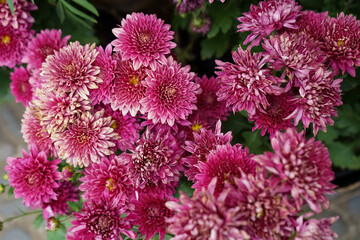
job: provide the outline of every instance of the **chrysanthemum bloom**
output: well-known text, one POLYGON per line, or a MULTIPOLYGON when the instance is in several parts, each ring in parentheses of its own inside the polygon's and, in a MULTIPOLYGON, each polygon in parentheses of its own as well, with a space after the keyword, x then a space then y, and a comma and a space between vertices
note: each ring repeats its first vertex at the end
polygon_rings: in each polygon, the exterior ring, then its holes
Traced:
POLYGON ((215 131, 205 129, 201 128, 199 132, 194 132, 193 134, 194 138, 193 141, 186 141, 184 149, 191 154, 191 155, 183 159, 185 164, 189 169, 185 173, 189 180, 195 180, 195 175, 199 173, 198 163, 205 162, 210 151, 215 149, 219 145, 223 145, 231 143, 232 137, 231 132, 227 132, 225 135, 221 133, 221 120, 216 125, 215 131))
MULTIPOLYGON (((209 0, 209 3, 213 3, 214 0, 209 0)), ((223 3, 226 1, 224 0, 219 0, 223 3)))
POLYGON ((304 32, 311 37, 316 40, 321 40, 325 37, 326 21, 326 20, 328 16, 328 12, 323 12, 317 13, 313 11, 309 10, 311 11, 302 11, 300 16, 297 19, 296 23, 299 27, 299 28, 292 31, 297 32, 304 32))
POLYGON ((334 72, 334 74, 338 74, 341 69, 343 75, 347 71, 351 76, 355 77, 356 72, 354 66, 360 66, 360 20, 356 20, 356 17, 352 15, 344 15, 344 13, 340 13, 336 18, 327 17, 326 30, 323 47, 326 54, 329 60, 329 64, 334 72))
POLYGON ((113 57, 117 60, 117 65, 115 71, 115 76, 110 97, 111 105, 112 109, 121 111, 125 115, 129 112, 133 117, 140 111, 142 107, 139 102, 145 95, 145 88, 143 84, 145 79, 147 76, 145 69, 145 67, 141 67, 135 71, 131 60, 124 61, 122 60, 120 54, 117 54, 113 57))
POLYGON ((207 34, 207 32, 209 32, 211 28, 211 24, 212 24, 210 17, 204 14, 200 15, 200 16, 193 18, 190 24, 191 30, 196 33, 200 33, 203 35, 207 34))
POLYGON ((68 124, 72 123, 84 112, 90 111, 91 109, 90 101, 82 98, 80 96, 73 93, 68 94, 64 92, 53 90, 41 89, 36 91, 36 97, 38 98, 33 101, 40 110, 39 112, 40 116, 40 123, 47 131, 51 135, 55 133, 64 131, 68 126, 68 124))
POLYGON ((33 94, 32 88, 29 82, 30 74, 30 72, 22 66, 19 68, 14 68, 14 72, 10 73, 10 78, 12 81, 10 85, 11 92, 15 97, 16 102, 22 102, 25 107, 28 106, 29 102, 32 100, 33 94))
POLYGON ((270 63, 270 67, 278 71, 282 70, 284 67, 283 78, 286 74, 289 78, 289 82, 286 88, 288 91, 294 84, 297 88, 301 82, 308 77, 311 70, 315 70, 324 65, 326 59, 325 54, 320 47, 320 42, 315 40, 305 33, 288 33, 286 32, 280 35, 270 36, 270 39, 264 39, 264 43, 262 45, 266 52, 271 58, 270 63))
POLYGON ((129 197, 133 188, 132 183, 128 176, 128 167, 124 158, 131 157, 127 155, 120 155, 110 159, 106 157, 102 158, 100 163, 92 163, 89 167, 85 168, 84 176, 79 179, 82 183, 79 187, 80 190, 85 192, 82 195, 83 198, 90 200, 98 198, 101 196, 112 199, 116 198, 119 204, 123 204, 130 199, 129 197))
POLYGON ((136 70, 141 66, 150 66, 150 68, 155 69, 155 62, 165 58, 165 55, 170 53, 170 49, 172 49, 177 45, 170 41, 173 39, 174 31, 169 31, 171 26, 168 24, 164 24, 164 21, 160 19, 154 14, 149 15, 141 13, 127 14, 126 19, 122 19, 120 28, 115 28, 112 30, 117 39, 113 40, 111 44, 114 46, 114 51, 118 51, 121 55, 124 61, 129 60, 133 60, 134 69, 136 70))
POLYGON ((237 27, 239 32, 251 31, 252 32, 248 35, 243 44, 245 45, 252 41, 251 46, 258 46, 263 37, 270 35, 274 30, 278 30, 286 28, 289 29, 295 29, 299 27, 296 24, 296 19, 300 14, 301 6, 294 0, 265 0, 260 2, 259 1, 259 6, 251 5, 250 7, 250 11, 246 13, 243 13, 244 16, 238 18, 240 23, 237 27))
POLYGON ((28 145, 35 144, 39 150, 45 152, 51 156, 57 156, 57 152, 51 139, 50 136, 45 127, 40 124, 40 109, 35 105, 30 102, 29 106, 25 110, 22 121, 21 128, 21 133, 23 134, 23 138, 28 145))
POLYGON ((292 113, 296 109, 293 100, 292 102, 293 97, 288 91, 287 93, 283 93, 279 95, 268 95, 267 99, 270 105, 264 109, 260 111, 256 111, 256 113, 247 120, 251 121, 255 121, 255 125, 252 130, 253 132, 257 129, 262 129, 261 134, 263 137, 268 130, 271 139, 277 130, 285 130, 289 127, 293 126, 293 119, 286 119, 286 117, 292 113))
POLYGON ((70 210, 69 206, 66 201, 76 202, 80 199, 79 195, 80 193, 78 189, 74 184, 69 181, 59 181, 57 182, 59 186, 57 188, 53 189, 57 196, 56 200, 52 199, 48 202, 41 202, 41 208, 54 214, 55 217, 55 213, 62 215, 66 215, 69 214, 69 210, 70 210))
POLYGON ((334 121, 330 118, 337 115, 336 107, 342 105, 340 84, 343 79, 337 79, 333 80, 331 71, 325 70, 323 68, 319 68, 315 72, 311 72, 308 79, 301 84, 299 91, 300 97, 293 100, 294 101, 296 108, 286 119, 294 118, 294 123, 296 126, 301 118, 304 128, 308 128, 311 122, 313 125, 313 132, 315 136, 319 129, 326 132, 326 125, 333 125, 334 121))
POLYGON ((314 219, 305 220, 303 215, 296 220, 297 225, 296 228, 296 236, 292 239, 297 240, 333 240, 333 239, 338 237, 338 235, 334 232, 330 228, 333 223, 337 221, 339 217, 334 217, 318 219, 312 218, 314 219))
POLYGON ((67 41, 68 41, 70 37, 69 35, 62 38, 61 35, 62 34, 61 30, 52 29, 52 30, 45 29, 40 31, 28 44, 27 50, 24 55, 22 62, 27 63, 28 67, 32 69, 33 68, 40 69, 43 62, 45 62, 46 57, 53 54, 61 48, 67 45, 67 41))
POLYGON ((58 89, 62 91, 76 93, 84 99, 88 99, 89 95, 89 90, 98 88, 98 84, 104 81, 99 77, 100 67, 98 66, 94 66, 93 64, 99 52, 95 48, 95 44, 91 45, 87 44, 83 47, 78 41, 70 43, 68 46, 62 48, 54 54, 47 57, 41 68, 42 70, 41 75, 46 81, 46 87, 50 89, 58 89))
POLYGON ((217 75, 220 82, 220 88, 217 93, 218 101, 226 101, 226 107, 231 106, 234 112, 239 111, 246 110, 249 116, 255 114, 256 109, 262 107, 267 107, 269 104, 266 97, 269 94, 274 94, 278 95, 282 92, 281 88, 275 85, 283 81, 274 76, 271 70, 267 68, 261 69, 268 61, 270 56, 265 56, 260 53, 251 54, 251 48, 249 47, 244 51, 240 46, 237 52, 233 51, 232 56, 235 64, 216 60, 217 67, 215 67, 221 71, 216 72, 217 75))
POLYGON ((334 178, 334 174, 331 168, 331 162, 327 148, 319 141, 315 141, 315 137, 306 141, 304 131, 298 134, 295 128, 288 128, 285 133, 277 132, 274 137, 270 140, 275 153, 267 152, 262 155, 256 155, 253 159, 263 166, 269 171, 273 173, 288 187, 291 192, 291 196, 295 198, 299 211, 302 205, 302 198, 306 200, 312 210, 316 212, 321 212, 321 203, 325 208, 329 208, 329 203, 325 194, 332 194, 335 187, 331 182, 334 178))
POLYGON ((26 0, 17 0, 13 1, 14 15, 11 11, 6 1, 2 0, 1 2, 0 0, 0 24, 4 27, 9 26, 15 29, 24 28, 29 29, 34 21, 34 18, 30 16, 30 11, 36 10, 37 6, 33 3, 26 0))
POLYGON ((193 239, 204 240, 218 240, 235 239, 240 240, 251 238, 246 232, 240 229, 242 221, 239 219, 238 208, 226 208, 225 201, 227 197, 228 191, 225 191, 215 198, 214 194, 216 183, 216 177, 210 183, 207 189, 200 192, 195 191, 191 199, 184 192, 180 192, 180 200, 181 204, 171 201, 167 202, 165 205, 171 210, 176 212, 174 216, 166 220, 169 225, 168 228, 168 232, 175 235, 171 240, 189 240, 193 239))
POLYGON ((180 0, 182 1, 177 0, 173 0, 173 4, 174 2, 176 4, 176 8, 179 14, 187 13, 191 11, 195 11, 197 8, 202 6, 205 1, 206 0, 180 0))
POLYGON ((109 117, 104 117, 104 110, 98 111, 94 114, 87 112, 82 114, 69 125, 65 131, 54 134, 51 137, 58 151, 59 157, 66 159, 68 163, 74 166, 87 167, 91 162, 98 163, 102 157, 107 156, 114 153, 113 148, 118 137, 113 128, 112 129, 113 120, 109 117))
POLYGON ((163 240, 166 233, 166 228, 168 224, 165 221, 166 218, 172 217, 174 212, 167 208, 164 204, 168 201, 173 200, 173 198, 168 196, 163 197, 159 194, 151 194, 141 193, 138 200, 133 202, 134 204, 134 210, 131 211, 129 216, 126 217, 127 220, 130 220, 133 225, 137 225, 139 226, 138 230, 142 235, 146 235, 145 240, 152 239, 156 233, 159 233, 160 238, 158 239, 163 240))
POLYGON ((21 59, 26 51, 28 42, 33 38, 34 31, 27 28, 23 28, 15 29, 10 26, 5 26, 7 27, 0 26, 0 53, 1 51, 0 60, 0 66, 6 66, 12 68, 17 64, 21 64, 21 59))
POLYGON ((253 175, 252 174, 244 175, 239 179, 235 179, 234 189, 231 193, 231 201, 235 202, 238 209, 238 214, 242 215, 243 223, 242 221, 243 228, 253 237, 250 239, 289 239, 292 233, 293 225, 290 218, 297 215, 299 211, 297 211, 292 200, 288 198, 287 192, 285 192, 280 180, 272 177, 266 178, 267 173, 263 169, 257 168, 257 174, 253 175))
POLYGON ((59 186, 56 180, 60 180, 61 178, 60 172, 57 172, 57 165, 61 162, 60 158, 52 161, 48 161, 45 152, 40 152, 35 145, 29 145, 29 154, 23 149, 23 158, 7 157, 7 166, 4 167, 7 172, 9 177, 9 182, 12 187, 14 187, 14 193, 16 198, 24 197, 23 202, 27 207, 38 207, 41 202, 50 202, 52 199, 57 200, 57 193, 53 190, 59 186))
POLYGON ((197 100, 196 95, 200 93, 199 84, 193 82, 195 74, 190 71, 190 66, 181 67, 181 64, 176 62, 171 56, 162 64, 156 64, 156 71, 147 71, 148 75, 143 85, 146 87, 145 97, 139 101, 143 106, 142 113, 147 113, 147 118, 153 121, 154 124, 159 123, 165 124, 166 123, 170 126, 174 125, 176 120, 177 123, 186 122, 186 118, 192 111, 197 109, 195 104, 197 100))
MULTIPOLYGON (((113 81, 115 77, 115 72, 117 61, 113 58, 112 53, 112 47, 109 43, 104 50, 101 46, 97 48, 99 53, 95 60, 93 64, 95 66, 99 66, 100 70, 99 77, 104 81, 98 84, 98 88, 90 90, 90 94, 92 101, 92 105, 98 104, 98 103, 102 102, 106 104, 110 102, 111 91, 113 86, 113 81)), ((116 92, 120 89, 115 89, 116 92)))
POLYGON ((130 223, 122 218, 121 215, 125 213, 125 209, 119 203, 116 199, 111 201, 105 198, 99 198, 92 201, 88 201, 84 203, 84 207, 80 212, 76 212, 73 214, 76 218, 76 220, 72 221, 73 227, 67 230, 74 235, 74 239, 81 240, 97 239, 106 240, 123 240, 121 234, 124 234, 132 239, 136 239, 137 235, 134 231, 130 230, 133 227, 130 223))
POLYGON ((169 193, 169 194, 173 192, 173 185, 179 181, 180 177, 180 173, 183 169, 182 164, 181 157, 184 151, 178 143, 176 138, 172 135, 168 129, 161 129, 161 128, 155 131, 146 130, 136 144, 136 148, 132 150, 131 158, 128 163, 129 169, 128 173, 129 177, 133 182, 135 188, 145 192, 154 190, 158 192, 169 193))
POLYGON ((191 187, 201 191, 202 187, 207 187, 208 183, 215 177, 217 177, 217 182, 214 194, 217 196, 224 190, 225 186, 225 182, 232 184, 234 184, 234 179, 239 178, 244 174, 255 174, 256 162, 251 159, 254 154, 249 154, 248 148, 242 148, 242 145, 238 144, 231 146, 229 143, 225 145, 218 145, 215 150, 210 151, 206 158, 206 162, 201 162, 197 165, 199 170, 199 173, 195 175, 195 184, 191 187))

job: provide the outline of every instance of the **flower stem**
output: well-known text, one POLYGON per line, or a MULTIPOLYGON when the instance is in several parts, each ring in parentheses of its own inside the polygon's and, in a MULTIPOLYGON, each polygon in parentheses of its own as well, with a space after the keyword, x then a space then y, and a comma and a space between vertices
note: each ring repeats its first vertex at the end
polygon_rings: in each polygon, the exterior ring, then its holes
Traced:
POLYGON ((29 215, 41 213, 44 211, 40 210, 39 211, 25 212, 20 215, 14 216, 15 217, 10 217, 6 218, 3 222, 2 220, 3 223, 8 222, 10 222, 15 219, 29 215))

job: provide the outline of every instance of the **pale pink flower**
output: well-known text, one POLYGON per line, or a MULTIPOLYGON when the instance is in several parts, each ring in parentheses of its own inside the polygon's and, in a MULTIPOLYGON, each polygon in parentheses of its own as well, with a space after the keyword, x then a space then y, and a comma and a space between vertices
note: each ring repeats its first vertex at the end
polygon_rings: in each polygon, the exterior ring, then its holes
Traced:
POLYGON ((30 72, 22 66, 20 68, 14 67, 14 72, 10 73, 10 78, 12 81, 10 85, 11 92, 15 97, 16 102, 22 102, 25 107, 28 106, 33 97, 33 94, 32 87, 29 82, 30 74, 30 72))
POLYGON ((334 217, 318 219, 310 219, 308 220, 304 219, 304 215, 301 215, 296 221, 297 224, 296 229, 296 236, 292 239, 297 240, 333 240, 333 239, 338 237, 338 235, 334 232, 330 228, 333 223, 337 221, 339 217, 334 217))

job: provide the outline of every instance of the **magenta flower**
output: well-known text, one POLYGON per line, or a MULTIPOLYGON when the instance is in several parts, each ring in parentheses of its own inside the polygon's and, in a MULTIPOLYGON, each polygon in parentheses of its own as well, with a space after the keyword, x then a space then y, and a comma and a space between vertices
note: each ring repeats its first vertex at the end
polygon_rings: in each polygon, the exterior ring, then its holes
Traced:
POLYGON ((154 191, 172 194, 174 190, 174 184, 177 184, 180 178, 180 172, 183 170, 181 158, 184 151, 169 130, 164 128, 160 128, 155 131, 146 130, 136 144, 136 147, 132 152, 131 158, 128 163, 129 169, 128 174, 130 179, 133 181, 134 187, 140 191, 147 192, 154 190, 154 191))
POLYGON ((52 199, 57 201, 57 193, 53 190, 58 187, 58 183, 55 181, 61 179, 60 172, 57 172, 57 165, 61 162, 60 158, 52 161, 48 161, 45 152, 39 151, 35 145, 30 145, 29 154, 23 149, 23 158, 7 157, 7 166, 4 167, 7 172, 9 177, 9 182, 12 187, 14 187, 14 193, 16 198, 24 197, 23 202, 27 207, 38 207, 41 202, 50 202, 52 199))
MULTIPOLYGON (((117 61, 113 58, 112 53, 112 47, 109 43, 104 50, 101 46, 97 48, 99 53, 95 60, 93 64, 95 66, 99 66, 100 70, 99 77, 104 81, 98 84, 98 88, 90 90, 90 94, 92 101, 92 105, 98 104, 98 103, 102 102, 106 104, 112 100, 110 98, 114 80, 115 76, 115 72, 117 61)), ((118 89, 115 90, 118 91, 118 89)))
POLYGON ((140 13, 127 14, 126 19, 122 19, 120 28, 114 28, 113 33, 117 38, 111 43, 114 47, 114 51, 118 51, 121 55, 123 60, 132 60, 135 70, 139 69, 142 66, 150 66, 150 68, 155 69, 155 65, 156 61, 164 59, 166 54, 169 54, 171 49, 175 47, 176 43, 170 42, 173 38, 174 32, 169 30, 171 25, 167 24, 164 24, 164 21, 160 19, 154 14, 149 15, 140 13))
POLYGON ((107 240, 123 240, 122 234, 126 235, 132 239, 136 239, 137 235, 134 231, 130 230, 132 226, 129 222, 123 219, 121 215, 125 213, 125 210, 119 203, 115 198, 112 202, 105 198, 103 198, 99 198, 92 201, 88 201, 84 203, 84 207, 80 212, 76 212, 73 214, 76 218, 76 220, 72 221, 73 227, 68 230, 68 232, 73 234, 73 239, 82 240, 96 239, 107 240))
POLYGON ((130 156, 122 154, 124 155, 114 156, 111 160, 106 157, 102 158, 100 163, 93 163, 88 167, 86 167, 84 173, 83 171, 84 176, 79 179, 82 183, 79 187, 80 190, 83 191, 82 197, 89 200, 94 200, 102 196, 107 198, 112 199, 116 198, 119 204, 123 204, 129 201, 129 198, 133 190, 132 183, 128 176, 128 172, 129 170, 125 158, 128 158, 130 156))
POLYGON ((20 28, 25 29, 29 29, 34 21, 34 18, 30 16, 30 11, 36 10, 37 6, 34 4, 26 0, 15 0, 17 1, 13 1, 14 15, 11 11, 8 4, 7 5, 6 1, 0 1, 0 21, 1 27, 6 27, 8 26, 15 29, 19 29, 20 28))
POLYGON ((333 239, 338 237, 339 236, 330 229, 331 225, 338 220, 339 217, 334 217, 318 219, 312 219, 306 220, 304 219, 304 215, 301 215, 296 221, 297 224, 296 229, 296 236, 292 239, 297 240, 333 240, 333 239))
POLYGON ((343 75, 347 71, 353 78, 356 75, 354 66, 360 66, 360 43, 358 40, 360 37, 360 21, 355 19, 357 18, 352 15, 344 15, 344 13, 340 13, 337 18, 333 18, 327 17, 326 32, 324 39, 323 38, 324 43, 323 47, 326 54, 329 60, 329 64, 331 67, 335 75, 339 73, 339 70, 341 70, 343 75))
POLYGON ((251 121, 255 121, 255 125, 252 130, 253 132, 257 129, 262 129, 261 134, 263 137, 268 130, 271 139, 274 136, 276 131, 281 130, 285 130, 289 127, 293 126, 293 119, 286 119, 286 117, 292 113, 295 109, 294 100, 293 102, 293 97, 288 91, 287 93, 283 93, 279 95, 267 95, 267 101, 269 102, 269 106, 264 109, 260 111, 256 111, 256 113, 247 120, 251 121))
POLYGON ((226 106, 231 106, 233 111, 238 111, 247 110, 249 117, 256 113, 256 109, 262 107, 266 108, 269 104, 266 97, 269 94, 273 94, 277 95, 281 93, 282 89, 276 85, 283 81, 274 76, 271 70, 267 68, 263 69, 261 68, 269 61, 269 56, 265 56, 260 53, 251 54, 251 48, 248 48, 244 51, 240 46, 237 52, 233 51, 232 56, 235 64, 219 61, 221 60, 216 60, 217 67, 215 67, 221 71, 216 72, 218 80, 220 81, 220 88, 217 93, 218 101, 226 101, 226 106))
POLYGON ((141 193, 138 200, 134 202, 134 210, 131 211, 130 215, 125 218, 131 221, 132 224, 139 226, 138 230, 142 235, 146 235, 145 240, 152 239, 156 233, 159 233, 160 238, 158 239, 163 240, 166 233, 166 228, 168 224, 165 221, 165 219, 173 216, 174 212, 168 209, 164 204, 168 201, 173 200, 173 198, 168 196, 164 197, 159 194, 151 194, 141 193))
POLYGON ((171 210, 176 212, 174 216, 165 220, 169 224, 168 228, 168 232, 175 235, 171 240, 189 240, 193 239, 206 240, 204 239, 213 240, 237 239, 240 240, 249 239, 250 237, 244 230, 240 229, 242 221, 239 219, 238 208, 229 208, 225 205, 225 201, 228 195, 228 191, 223 192, 216 198, 214 194, 216 183, 216 177, 210 183, 206 191, 204 188, 202 192, 195 191, 192 199, 182 192, 180 194, 180 200, 181 204, 172 201, 168 201, 165 205, 171 210))
POLYGON ((0 66, 6 66, 12 69, 16 65, 21 63, 21 60, 27 48, 27 44, 31 39, 33 37, 34 31, 27 28, 22 27, 18 29, 15 29, 9 26, 3 27, 2 25, 0 28, 0 53, 1 51, 0 60, 0 66))
POLYGON ((328 12, 324 12, 316 13, 313 11, 302 11, 300 16, 299 17, 296 22, 299 27, 299 28, 292 31, 299 32, 304 32, 309 36, 316 40, 320 41, 325 37, 326 31, 327 20, 328 16, 328 12))
POLYGON ((52 55, 61 48, 67 45, 67 41, 68 41, 70 37, 69 35, 62 38, 61 35, 62 34, 61 30, 52 29, 52 30, 45 29, 40 31, 28 44, 27 49, 21 62, 27 63, 29 68, 33 68, 40 69, 42 64, 45 60, 48 55, 52 55))
POLYGON ((301 6, 294 0, 266 0, 259 2, 259 6, 251 5, 250 7, 250 11, 246 13, 243 13, 244 16, 238 18, 240 23, 237 27, 239 32, 251 31, 251 32, 245 40, 243 44, 245 45, 252 41, 251 46, 257 46, 264 37, 269 35, 275 30, 279 30, 284 28, 291 29, 295 29, 299 27, 296 24, 296 18, 300 16, 301 6))
POLYGON ((336 107, 342 105, 340 84, 343 79, 337 79, 333 80, 331 72, 322 68, 318 68, 315 73, 311 72, 308 79, 303 82, 299 90, 300 96, 294 100, 296 108, 286 119, 294 118, 294 123, 296 126, 301 118, 304 128, 308 128, 311 122, 313 125, 313 132, 315 136, 319 129, 326 132, 326 125, 333 125, 334 121, 330 118, 337 115, 336 107))
POLYGON ((20 68, 14 67, 14 72, 10 73, 10 78, 12 81, 10 85, 11 92, 15 97, 16 102, 22 102, 25 107, 28 106, 33 97, 33 94, 32 87, 29 82, 30 74, 30 72, 22 66, 20 68))
POLYGON ((319 141, 317 141, 313 138, 306 140, 303 132, 299 133, 293 128, 288 128, 285 133, 277 132, 274 138, 270 140, 275 153, 267 152, 262 155, 256 155, 253 159, 263 166, 269 171, 275 174, 278 179, 284 183, 291 192, 291 196, 295 198, 298 210, 300 210, 303 202, 302 198, 307 202, 312 210, 316 212, 321 212, 321 204, 326 208, 330 207, 326 194, 332 194, 335 187, 331 182, 334 178, 334 174, 331 168, 331 162, 327 148, 319 141))
POLYGON ((49 216, 51 215, 54 217, 56 213, 62 215, 67 215, 70 213, 70 209, 68 203, 67 205, 67 201, 75 202, 79 201, 80 197, 79 196, 80 193, 78 189, 74 184, 69 181, 60 181, 58 182, 57 182, 59 186, 57 188, 53 189, 57 196, 56 200, 52 199, 48 202, 41 202, 41 208, 50 213, 49 216))
POLYGON ((95 48, 95 44, 91 45, 88 44, 83 47, 78 41, 70 43, 68 46, 62 48, 53 55, 48 56, 45 62, 42 66, 41 76, 46 80, 46 87, 50 89, 58 89, 62 91, 79 94, 84 99, 88 99, 89 95, 89 90, 98 88, 99 83, 104 81, 99 77, 100 67, 92 65, 98 54, 95 48))
POLYGON ((225 135, 221 133, 221 120, 216 125, 215 131, 205 129, 201 128, 199 132, 194 132, 193 134, 194 138, 193 141, 186 141, 184 149, 191 154, 183 159, 185 164, 189 169, 185 173, 189 180, 195 181, 195 174, 200 173, 198 163, 207 161, 207 157, 211 150, 215 150, 218 145, 223 145, 231 143, 232 137, 231 132, 227 132, 225 135))
POLYGON ((117 60, 117 65, 115 71, 115 77, 110 96, 111 105, 112 109, 121 111, 123 115, 126 115, 128 112, 134 117, 142 108, 140 101, 145 95, 145 88, 143 84, 145 79, 147 76, 145 69, 145 67, 141 67, 135 71, 132 61, 129 60, 125 61, 122 60, 120 54, 116 54, 114 58, 117 60))
POLYGON ((82 114, 70 124, 66 130, 52 135, 52 139, 58 151, 59 157, 66 159, 68 163, 74 166, 87 167, 91 162, 98 163, 102 157, 107 156, 114 153, 113 147, 115 146, 115 141, 119 138, 112 127, 113 121, 110 117, 104 117, 104 110, 101 111, 97 111, 94 115, 89 112, 86 112, 82 114))
POLYGON ((143 106, 142 113, 147 113, 147 118, 153 121, 154 124, 160 123, 164 124, 166 123, 170 126, 174 125, 176 120, 177 123, 186 122, 186 118, 192 111, 197 109, 195 104, 197 99, 196 94, 200 93, 199 84, 194 83, 193 81, 195 74, 190 71, 190 66, 181 67, 181 64, 178 63, 170 56, 164 64, 156 64, 156 70, 152 71, 147 71, 148 75, 143 85, 146 87, 145 97, 139 101, 143 106))
POLYGON ((173 0, 173 4, 174 2, 176 4, 176 8, 179 14, 191 12, 189 11, 195 11, 197 8, 202 6, 205 1, 206 0, 183 0, 181 1, 177 0, 173 0))

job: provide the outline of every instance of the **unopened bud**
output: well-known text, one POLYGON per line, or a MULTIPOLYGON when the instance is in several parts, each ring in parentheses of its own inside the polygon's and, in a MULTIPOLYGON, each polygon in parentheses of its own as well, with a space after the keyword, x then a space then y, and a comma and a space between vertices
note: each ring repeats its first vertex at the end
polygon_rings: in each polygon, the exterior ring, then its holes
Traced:
POLYGON ((50 231, 55 231, 60 228, 60 222, 57 218, 53 217, 51 217, 47 219, 47 229, 50 231))
POLYGON ((5 192, 5 185, 4 184, 0 184, 0 194, 4 192, 5 192))
POLYGON ((7 173, 3 175, 2 178, 7 181, 9 178, 8 174, 7 173))
POLYGON ((74 176, 74 171, 73 167, 69 166, 65 166, 65 168, 64 166, 61 172, 61 175, 63 180, 68 181, 72 180, 73 174, 74 176))

